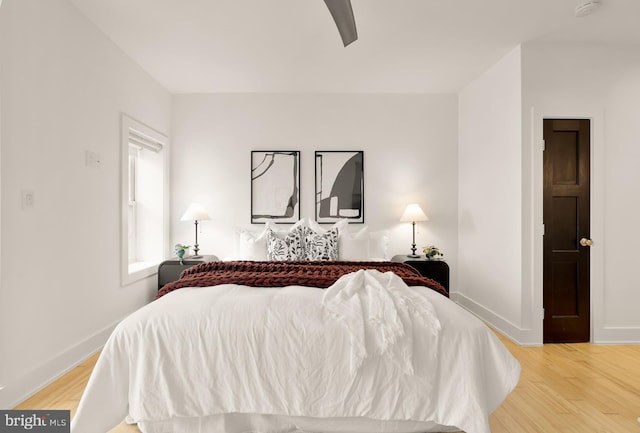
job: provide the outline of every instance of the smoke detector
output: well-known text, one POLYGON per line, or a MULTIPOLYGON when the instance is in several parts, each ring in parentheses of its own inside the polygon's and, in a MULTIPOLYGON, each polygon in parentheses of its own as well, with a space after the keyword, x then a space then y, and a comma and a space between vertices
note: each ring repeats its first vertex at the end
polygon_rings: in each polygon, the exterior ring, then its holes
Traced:
POLYGON ((575 17, 579 17, 578 18, 587 16, 593 13, 600 5, 600 0, 589 0, 577 6, 574 11, 575 17))

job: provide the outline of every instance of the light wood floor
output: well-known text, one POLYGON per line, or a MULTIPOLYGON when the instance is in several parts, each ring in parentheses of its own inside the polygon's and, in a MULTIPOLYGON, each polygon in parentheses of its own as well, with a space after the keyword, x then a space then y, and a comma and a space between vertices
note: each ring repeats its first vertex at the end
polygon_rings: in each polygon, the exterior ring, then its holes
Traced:
MULTIPOLYGON (((572 344, 547 345, 543 347, 523 348, 502 337, 501 339, 522 365, 521 379, 516 389, 490 417, 492 433, 552 433, 559 432, 566 433, 640 433, 640 425, 637 420, 640 415, 640 345, 614 346, 610 345, 572 344)), ((21 404, 15 409, 70 409, 73 417, 82 393, 97 357, 94 356, 55 382, 21 404)), ((114 433, 139 432, 138 428, 123 424, 110 431, 114 433)))

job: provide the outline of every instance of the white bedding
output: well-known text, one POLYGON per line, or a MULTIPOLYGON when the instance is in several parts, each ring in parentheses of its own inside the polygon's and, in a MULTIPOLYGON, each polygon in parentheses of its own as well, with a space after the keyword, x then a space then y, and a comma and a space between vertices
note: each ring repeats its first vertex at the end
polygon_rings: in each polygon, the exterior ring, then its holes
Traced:
POLYGON ((392 431, 405 432, 432 431, 440 426, 456 427, 470 433, 489 433, 488 416, 517 384, 521 367, 494 334, 479 320, 442 295, 425 288, 409 288, 395 276, 374 271, 363 271, 343 277, 327 290, 306 287, 258 288, 234 285, 179 289, 140 309, 119 324, 107 342, 93 372, 71 426, 71 433, 104 433, 127 417, 145 432, 223 432, 228 433, 290 431, 392 431))

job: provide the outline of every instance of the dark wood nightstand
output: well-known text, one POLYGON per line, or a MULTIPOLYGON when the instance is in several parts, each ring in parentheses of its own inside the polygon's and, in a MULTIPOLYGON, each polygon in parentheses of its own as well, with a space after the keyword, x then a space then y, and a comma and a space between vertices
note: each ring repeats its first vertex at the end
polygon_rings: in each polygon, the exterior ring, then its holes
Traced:
POLYGON ((218 257, 214 255, 202 255, 198 256, 190 256, 183 258, 182 263, 176 258, 163 261, 158 268, 158 291, 165 285, 178 279, 181 273, 185 270, 195 265, 208 262, 219 261, 218 257))
POLYGON ((422 276, 429 278, 441 284, 449 294, 449 266, 444 260, 427 260, 425 256, 422 256, 418 258, 412 258, 405 255, 395 255, 392 259, 392 261, 405 263, 413 267, 419 271, 422 276))

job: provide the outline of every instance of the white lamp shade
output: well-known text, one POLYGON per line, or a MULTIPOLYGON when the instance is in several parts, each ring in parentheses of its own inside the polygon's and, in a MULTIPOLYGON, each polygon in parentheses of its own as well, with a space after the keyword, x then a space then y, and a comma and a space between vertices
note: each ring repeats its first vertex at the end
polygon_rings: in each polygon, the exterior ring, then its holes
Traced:
POLYGON ((198 203, 192 203, 181 217, 181 221, 196 221, 209 220, 210 218, 208 213, 205 209, 202 204, 198 203))
POLYGON ((426 221, 430 220, 418 204, 409 204, 401 217, 400 222, 410 222, 426 221))

